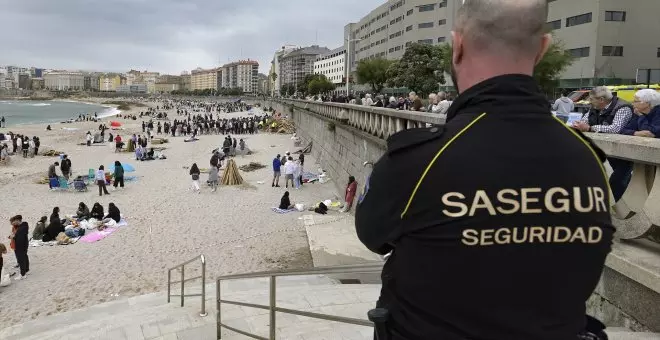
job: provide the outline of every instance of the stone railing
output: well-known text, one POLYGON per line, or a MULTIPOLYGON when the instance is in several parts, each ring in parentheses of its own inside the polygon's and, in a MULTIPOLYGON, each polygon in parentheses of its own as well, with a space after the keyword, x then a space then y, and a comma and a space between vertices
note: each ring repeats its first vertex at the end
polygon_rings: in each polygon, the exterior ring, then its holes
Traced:
POLYGON ((425 127, 429 124, 442 124, 446 121, 438 115, 420 112, 403 111, 376 107, 369 107, 357 105, 338 103, 320 102, 290 99, 279 99, 282 103, 313 112, 327 118, 339 121, 376 137, 386 139, 397 132, 408 129, 421 127, 425 127))
MULTIPOLYGON (((618 236, 623 239, 636 239, 645 238, 660 243, 660 139, 645 138, 619 135, 597 134, 588 134, 594 141, 601 148, 611 157, 629 160, 635 163, 632 180, 622 199, 615 206, 613 217, 618 230, 618 236)), ((305 110, 350 126, 375 137, 385 139, 397 132, 407 129, 425 127, 429 124, 442 124, 446 121, 438 115, 426 113, 406 111, 339 103, 318 102, 292 99, 277 99, 276 101, 288 107, 305 110)))

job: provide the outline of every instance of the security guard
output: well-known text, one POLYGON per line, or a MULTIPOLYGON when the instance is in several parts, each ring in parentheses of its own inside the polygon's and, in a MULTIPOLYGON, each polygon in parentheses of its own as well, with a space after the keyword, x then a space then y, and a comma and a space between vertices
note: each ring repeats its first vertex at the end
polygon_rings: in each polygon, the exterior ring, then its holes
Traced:
POLYGON ((375 165, 356 212, 357 237, 371 250, 380 254, 392 253, 383 268, 381 296, 378 305, 390 311, 386 327, 392 340, 500 340, 554 340, 597 339, 604 326, 586 332, 585 303, 596 286, 611 246, 614 229, 610 219, 611 196, 603 164, 605 155, 583 135, 552 116, 548 102, 530 75, 552 41, 543 29, 548 15, 546 0, 467 0, 457 14, 453 37, 452 73, 460 93, 449 110, 446 125, 422 129, 405 130, 391 137, 385 154, 375 165))

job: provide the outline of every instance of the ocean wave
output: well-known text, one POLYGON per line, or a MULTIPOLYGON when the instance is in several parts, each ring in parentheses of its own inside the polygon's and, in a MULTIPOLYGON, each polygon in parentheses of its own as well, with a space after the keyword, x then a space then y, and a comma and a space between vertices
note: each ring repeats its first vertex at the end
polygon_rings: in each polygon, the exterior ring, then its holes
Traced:
POLYGON ((111 107, 98 114, 98 118, 106 118, 119 115, 122 111, 117 109, 118 108, 111 107))
POLYGON ((41 107, 44 106, 51 106, 51 104, 49 103, 38 103, 34 104, 30 104, 29 106, 41 107))

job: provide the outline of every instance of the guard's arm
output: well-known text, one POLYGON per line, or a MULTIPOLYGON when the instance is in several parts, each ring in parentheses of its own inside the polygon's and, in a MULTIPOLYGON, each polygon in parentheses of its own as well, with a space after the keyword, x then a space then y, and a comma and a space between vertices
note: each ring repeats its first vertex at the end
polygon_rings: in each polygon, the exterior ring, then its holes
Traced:
POLYGON ((405 193, 402 189, 402 183, 406 178, 405 174, 398 173, 397 168, 402 169, 401 163, 396 164, 387 153, 375 164, 368 182, 365 187, 365 192, 358 202, 355 221, 358 238, 370 250, 379 254, 386 254, 394 248, 394 243, 402 234, 400 213, 405 204, 401 198, 405 193))

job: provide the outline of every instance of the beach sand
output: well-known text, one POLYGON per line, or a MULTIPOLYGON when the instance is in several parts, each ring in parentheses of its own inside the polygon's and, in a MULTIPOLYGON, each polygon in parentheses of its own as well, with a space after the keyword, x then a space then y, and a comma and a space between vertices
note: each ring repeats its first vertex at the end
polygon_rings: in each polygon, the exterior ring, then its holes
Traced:
MULTIPOLYGON (((213 194, 205 184, 207 174, 201 176, 202 194, 195 194, 190 191, 191 180, 187 168, 195 161, 200 168, 208 168, 211 151, 221 145, 223 135, 203 135, 195 143, 184 143, 184 137, 168 137, 164 152, 168 159, 136 163, 132 153, 114 153, 114 142, 89 147, 80 145, 86 132, 97 130, 99 123, 52 124, 53 131, 45 131, 45 124, 12 128, 13 132, 42 138, 40 152, 50 149, 66 152, 72 160, 74 175, 87 175, 88 169, 113 164, 115 160, 135 166, 137 181, 127 182, 124 190, 110 191, 112 195, 99 197, 97 186, 90 186, 89 192, 50 192, 47 185, 35 183, 58 158, 41 156, 26 159, 14 155, 9 165, 0 165, 0 241, 9 247, 10 217, 20 213, 30 225, 30 234, 40 216, 49 216, 55 206, 60 206, 60 216, 75 213, 79 202, 85 202, 90 208, 96 202, 102 203, 106 212, 108 203, 114 202, 130 224, 101 241, 90 244, 80 242, 65 246, 29 247, 30 273, 26 280, 16 281, 7 287, 0 287, 0 329, 43 316, 114 300, 166 289, 167 269, 200 254, 207 257, 207 279, 210 283, 217 275, 285 268, 312 267, 311 259, 301 213, 275 214, 270 207, 277 206, 285 188, 271 188, 272 172, 270 165, 274 156, 294 149, 289 135, 261 134, 242 136, 254 154, 235 158, 238 166, 252 162, 260 162, 268 167, 252 172, 240 172, 247 184, 236 187, 221 187, 213 194), (80 129, 72 131, 62 130, 63 127, 80 129)), ((292 201, 313 204, 322 200, 336 197, 333 183, 307 185, 301 190, 290 190, 292 201)), ((133 133, 141 132, 140 121, 110 118, 126 124, 119 133, 126 139, 133 133)), ((10 251, 5 257, 4 271, 17 273, 15 255, 10 251)), ((306 170, 315 172, 319 167, 309 155, 305 163, 306 170)), ((185 277, 197 275, 199 265, 193 264, 185 277)), ((176 118, 176 110, 169 110, 168 115, 172 120, 176 118)), ((244 113, 222 114, 228 117, 248 115, 244 113)), ((146 108, 133 108, 131 112, 137 114, 146 108)))

